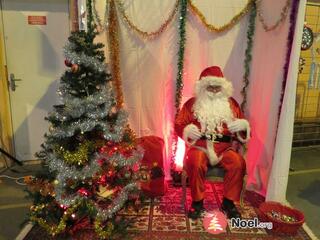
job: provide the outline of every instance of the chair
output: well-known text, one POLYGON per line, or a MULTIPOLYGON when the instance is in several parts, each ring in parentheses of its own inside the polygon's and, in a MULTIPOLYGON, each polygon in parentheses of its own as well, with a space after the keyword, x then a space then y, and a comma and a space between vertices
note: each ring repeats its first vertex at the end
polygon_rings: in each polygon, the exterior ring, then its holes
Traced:
MULTIPOLYGON (((214 180, 223 181, 224 175, 225 175, 225 171, 222 167, 216 166, 209 166, 208 169, 206 176, 206 180, 211 179, 209 180, 214 180)), ((186 192, 187 184, 187 173, 185 169, 183 168, 181 175, 182 196, 181 203, 183 208, 186 209, 187 209, 186 202, 186 198, 187 190, 186 192)), ((244 176, 243 186, 240 197, 240 207, 243 208, 244 206, 244 201, 243 201, 245 190, 247 175, 244 176)))

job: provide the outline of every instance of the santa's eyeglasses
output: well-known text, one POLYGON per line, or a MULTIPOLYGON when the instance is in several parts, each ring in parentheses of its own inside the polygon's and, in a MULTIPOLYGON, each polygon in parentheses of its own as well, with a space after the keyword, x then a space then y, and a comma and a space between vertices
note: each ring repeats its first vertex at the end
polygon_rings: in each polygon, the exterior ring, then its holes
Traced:
POLYGON ((222 87, 220 86, 214 85, 210 85, 206 87, 206 90, 210 92, 216 93, 221 91, 222 89, 222 87))

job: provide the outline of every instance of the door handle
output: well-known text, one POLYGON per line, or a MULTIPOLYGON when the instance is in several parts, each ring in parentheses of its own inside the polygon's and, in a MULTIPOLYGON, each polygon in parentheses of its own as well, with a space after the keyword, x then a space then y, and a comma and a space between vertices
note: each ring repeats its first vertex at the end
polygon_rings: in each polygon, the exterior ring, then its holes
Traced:
POLYGON ((16 83, 16 81, 22 81, 22 79, 16 79, 13 73, 11 73, 9 79, 10 79, 9 82, 10 89, 13 91, 15 91, 17 86, 16 83))

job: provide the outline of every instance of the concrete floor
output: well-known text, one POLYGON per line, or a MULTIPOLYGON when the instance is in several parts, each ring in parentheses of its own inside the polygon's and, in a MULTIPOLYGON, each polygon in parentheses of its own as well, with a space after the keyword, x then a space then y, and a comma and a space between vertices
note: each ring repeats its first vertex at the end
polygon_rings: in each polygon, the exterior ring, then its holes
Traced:
POLYGON ((287 199, 290 204, 304 213, 306 222, 309 227, 320 240, 320 147, 308 147, 310 148, 293 149, 291 158, 291 162, 290 166, 292 170, 289 175, 289 180, 287 190, 287 199))
MULTIPOLYGON (((291 205, 300 210, 305 214, 306 221, 308 225, 317 237, 320 239, 320 147, 312 148, 294 149, 292 152, 291 163, 291 167, 294 171, 290 171, 289 181, 287 191, 287 199, 291 205)), ((17 185, 13 180, 0 178, 0 240, 13 240, 19 233, 23 227, 22 225, 27 219, 27 215, 32 200, 26 198, 25 186, 17 185)), ((18 166, 12 167, 21 173, 16 173, 9 171, 2 172, 0 175, 20 176, 29 175, 42 168, 38 165, 27 165, 22 168, 18 166)))
MULTIPOLYGON (((25 222, 28 220, 28 214, 32 201, 29 199, 27 199, 28 194, 25 192, 26 188, 25 186, 17 185, 14 180, 5 178, 0 178, 0 240, 11 240, 15 239, 23 227, 25 222)), ((40 169, 40 165, 29 165, 22 168, 18 166, 14 166, 13 169, 19 171, 19 173, 13 172, 8 170, 1 173, 0 175, 8 175, 14 177, 19 177, 32 174, 40 169)))

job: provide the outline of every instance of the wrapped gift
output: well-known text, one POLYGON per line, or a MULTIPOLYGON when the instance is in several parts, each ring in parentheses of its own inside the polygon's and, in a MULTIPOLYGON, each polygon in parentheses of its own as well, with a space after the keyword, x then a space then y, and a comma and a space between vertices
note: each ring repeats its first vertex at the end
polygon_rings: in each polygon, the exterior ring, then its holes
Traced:
POLYGON ((164 195, 167 189, 167 185, 165 180, 164 169, 164 141, 162 138, 155 136, 145 136, 138 139, 138 143, 144 150, 144 156, 141 162, 141 170, 140 168, 141 176, 141 188, 145 194, 151 197, 161 196, 164 195))

